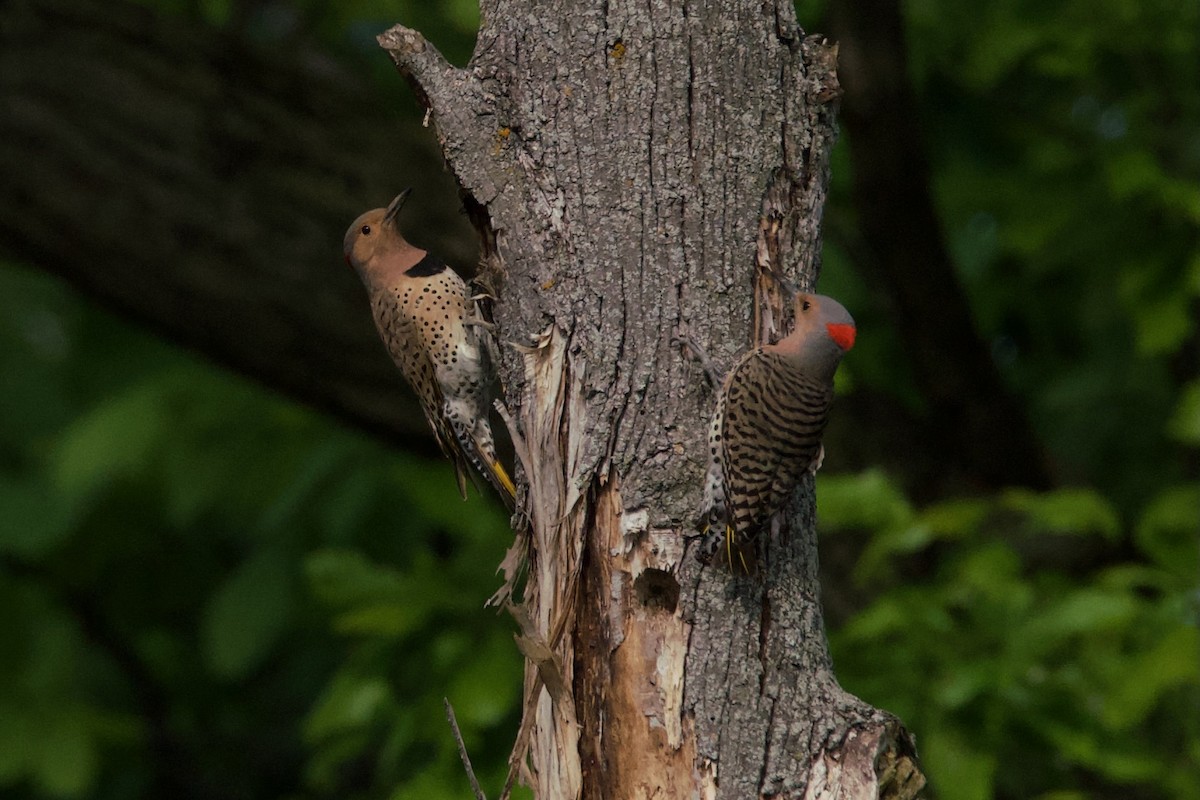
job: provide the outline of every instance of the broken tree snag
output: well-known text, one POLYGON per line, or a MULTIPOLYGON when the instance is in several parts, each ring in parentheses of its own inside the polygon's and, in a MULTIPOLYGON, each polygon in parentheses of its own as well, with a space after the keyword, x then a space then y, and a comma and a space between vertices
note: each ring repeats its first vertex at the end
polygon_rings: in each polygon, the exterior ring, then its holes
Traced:
POLYGON ((714 399, 691 359, 681 355, 677 334, 685 330, 722 371, 754 340, 778 338, 788 324, 779 281, 807 288, 815 282, 837 87, 833 48, 799 30, 790 0, 657 0, 635 4, 557 0, 486 0, 475 54, 465 68, 450 66, 419 34, 399 26, 379 38, 424 105, 486 246, 485 275, 499 296, 494 311, 506 393, 503 413, 515 440, 523 498, 517 544, 504 565, 522 650, 527 657, 524 716, 514 752, 513 773, 531 784, 539 798, 746 797, 905 797, 885 786, 920 784, 908 735, 895 719, 843 692, 832 674, 819 603, 812 484, 806 481, 766 544, 767 567, 752 581, 701 565, 688 550, 707 461, 706 433, 714 399), (523 552, 528 558, 525 584, 513 588, 514 564, 523 552))
POLYGON ((688 629, 678 612, 680 587, 675 574, 684 547, 676 530, 649 530, 646 509, 624 511, 616 480, 611 480, 599 491, 581 591, 576 670, 578 685, 596 687, 579 695, 581 717, 585 722, 581 744, 585 798, 689 797, 695 794, 698 780, 691 724, 682 713, 684 666, 688 629))

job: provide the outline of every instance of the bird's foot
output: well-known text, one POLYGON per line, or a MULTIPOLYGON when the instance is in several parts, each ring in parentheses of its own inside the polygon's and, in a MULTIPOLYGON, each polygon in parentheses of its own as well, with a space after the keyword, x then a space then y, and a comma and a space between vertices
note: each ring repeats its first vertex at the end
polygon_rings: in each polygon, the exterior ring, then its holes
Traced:
POLYGON ((720 387, 722 380, 719 370, 703 348, 698 344, 683 325, 677 327, 672 336, 671 343, 679 346, 695 361, 700 365, 711 388, 715 391, 720 387))

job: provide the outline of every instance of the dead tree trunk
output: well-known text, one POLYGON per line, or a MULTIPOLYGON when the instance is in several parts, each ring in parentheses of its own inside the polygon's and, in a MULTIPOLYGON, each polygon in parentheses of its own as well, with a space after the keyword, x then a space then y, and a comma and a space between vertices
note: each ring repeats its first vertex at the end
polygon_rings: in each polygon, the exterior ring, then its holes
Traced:
POLYGON ((523 479, 529 567, 518 609, 527 664, 525 719, 514 758, 540 798, 746 797, 915 797, 923 783, 909 737, 897 720, 842 691, 832 673, 819 605, 812 484, 806 482, 765 549, 766 570, 752 579, 700 565, 687 551, 705 469, 705 427, 714 398, 673 337, 686 331, 724 368, 755 339, 779 336, 779 299, 762 290, 773 270, 806 287, 815 281, 837 90, 833 50, 798 28, 790 0, 652 0, 648 3, 482 0, 483 24, 470 66, 454 69, 416 32, 396 26, 380 39, 429 110, 444 152, 484 238, 484 271, 499 298, 496 314, 510 417, 523 479))

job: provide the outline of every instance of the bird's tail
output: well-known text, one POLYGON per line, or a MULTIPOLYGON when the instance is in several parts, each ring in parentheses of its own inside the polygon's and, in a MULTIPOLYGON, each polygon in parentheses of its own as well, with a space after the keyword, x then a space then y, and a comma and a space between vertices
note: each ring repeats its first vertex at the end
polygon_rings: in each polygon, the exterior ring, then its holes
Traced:
POLYGON ((510 513, 515 509, 515 487, 514 482, 497 457, 490 427, 485 424, 469 428, 460 422, 448 422, 447 427, 453 447, 453 456, 457 463, 470 464, 473 470, 460 470, 460 479, 462 472, 469 472, 473 483, 483 491, 475 474, 482 476, 499 495, 510 513))
POLYGON ((493 456, 489 459, 484 459, 485 469, 485 476, 499 494, 509 512, 513 511, 515 507, 515 486, 513 481, 497 458, 493 456))
POLYGON ((516 495, 514 482, 497 457, 491 439, 490 430, 484 430, 479 438, 461 429, 459 439, 461 449, 475 468, 500 496, 510 514, 515 508, 516 495))
POLYGON ((700 550, 697 556, 701 562, 706 564, 717 563, 727 568, 732 574, 755 575, 758 569, 758 561, 754 539, 738 535, 732 525, 721 522, 713 526, 706 524, 700 528, 700 550))
POLYGON ((717 563, 725 566, 734 574, 754 575, 757 570, 756 546, 753 537, 739 533, 736 515, 731 513, 718 466, 714 464, 710 469, 706 482, 701 512, 697 525, 700 535, 700 549, 697 555, 700 561, 706 564, 717 563))

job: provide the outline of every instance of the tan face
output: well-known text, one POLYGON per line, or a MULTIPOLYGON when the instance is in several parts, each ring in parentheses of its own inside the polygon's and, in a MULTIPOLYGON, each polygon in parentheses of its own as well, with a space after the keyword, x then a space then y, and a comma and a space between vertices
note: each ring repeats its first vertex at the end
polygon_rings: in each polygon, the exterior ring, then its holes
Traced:
POLYGON ((806 338, 813 334, 830 339, 844 352, 848 351, 853 347, 856 335, 856 329, 853 319, 845 308, 835 300, 827 296, 805 293, 799 293, 795 299, 795 330, 806 338))
POLYGON ((794 299, 795 330, 808 334, 817 328, 821 316, 820 309, 820 296, 806 293, 798 293, 794 299))
POLYGON ((358 217, 349 227, 344 238, 344 257, 349 265, 360 271, 369 263, 378 250, 385 233, 384 227, 387 209, 379 208, 366 212, 358 217))

